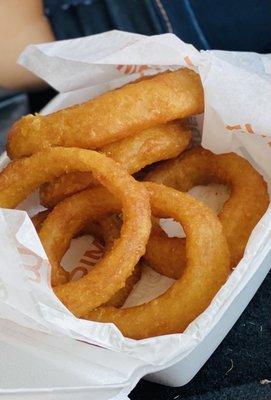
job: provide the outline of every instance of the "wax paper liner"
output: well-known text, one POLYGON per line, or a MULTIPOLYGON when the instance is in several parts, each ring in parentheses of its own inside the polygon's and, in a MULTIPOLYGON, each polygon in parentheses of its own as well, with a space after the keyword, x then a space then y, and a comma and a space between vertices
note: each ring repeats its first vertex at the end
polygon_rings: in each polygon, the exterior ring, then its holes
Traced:
MULTIPOLYGON (((186 44, 173 35, 169 34, 148 37, 119 31, 112 31, 90 37, 39 45, 28 46, 18 61, 61 92, 42 112, 49 113, 63 107, 81 102, 148 74, 152 74, 168 69, 187 67, 199 72, 204 87, 205 103, 202 138, 202 145, 217 153, 234 151, 246 158, 263 174, 269 184, 271 177, 271 60, 270 55, 216 51, 198 52, 192 45, 186 44)), ((64 335, 126 354, 134 365, 140 365, 139 377, 151 371, 162 369, 185 357, 208 333, 223 316, 228 307, 251 278, 271 248, 271 211, 270 207, 252 233, 243 258, 205 312, 189 325, 184 333, 164 336, 137 341, 125 338, 113 324, 103 324, 76 319, 55 297, 49 285, 49 263, 27 213, 17 210, 1 210, 0 215, 1 240, 0 245, 1 260, 0 279, 0 316, 24 327, 59 335, 64 335)), ((200 131, 197 116, 194 122, 194 129, 200 131)), ((123 369, 124 376, 130 370, 124 362, 123 369)))

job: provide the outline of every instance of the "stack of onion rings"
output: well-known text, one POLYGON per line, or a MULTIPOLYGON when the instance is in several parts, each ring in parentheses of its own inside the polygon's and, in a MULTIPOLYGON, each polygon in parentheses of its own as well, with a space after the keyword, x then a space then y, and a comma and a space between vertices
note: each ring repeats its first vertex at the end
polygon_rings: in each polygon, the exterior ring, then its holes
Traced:
MULTIPOLYGON (((60 148, 56 148, 32 155, 31 157, 15 161, 9 164, 0 174, 0 207, 14 207, 21 201, 33 190, 45 181, 61 175, 66 171, 77 170, 91 173, 112 191, 112 195, 105 188, 97 188, 94 199, 97 206, 90 211, 96 212, 98 216, 102 214, 106 203, 106 195, 112 211, 116 211, 117 198, 122 204, 122 211, 124 216, 124 223, 121 230, 121 236, 112 249, 106 255, 95 269, 77 281, 66 283, 68 279, 67 273, 56 263, 55 259, 61 252, 63 248, 67 249, 64 238, 60 238, 51 230, 46 234, 46 228, 52 217, 52 212, 43 223, 40 231, 40 235, 52 265, 52 285, 56 286, 61 298, 64 296, 64 302, 68 307, 71 302, 73 311, 79 314, 85 311, 86 299, 91 299, 92 307, 96 307, 106 302, 120 289, 125 286, 125 281, 131 274, 140 258, 144 253, 150 230, 150 212, 148 195, 146 189, 132 178, 127 172, 123 170, 111 159, 102 154, 89 150, 60 148), (60 244, 56 255, 50 256, 50 245, 58 240, 60 244), (97 198, 100 194, 103 203, 97 203, 97 198), (29 174, 29 171, 36 171, 36 174, 29 174), (131 251, 129 258, 126 254, 131 251), (23 181, 20 176, 24 176, 23 181)), ((69 222, 68 226, 73 235, 77 229, 82 228, 81 221, 69 221, 69 215, 65 215, 69 222)), ((88 206, 91 202, 91 195, 85 205, 88 206)), ((118 202, 118 211, 120 206, 118 202)))
MULTIPOLYGON (((191 196, 160 185, 145 183, 151 196, 152 209, 155 216, 162 217, 170 216, 180 221, 183 225, 189 239, 187 243, 187 266, 183 275, 167 292, 158 298, 144 305, 121 310, 106 305, 94 311, 91 300, 85 299, 84 307, 89 310, 81 315, 74 307, 75 299, 71 302, 67 302, 64 284, 55 288, 55 293, 74 314, 103 322, 114 322, 126 336, 137 339, 163 334, 183 331, 190 322, 202 311, 206 308, 214 295, 225 281, 230 271, 229 266, 229 257, 227 244, 222 231, 222 227, 214 213, 191 196), (198 215, 194 223, 193 215, 198 215), (206 235, 200 235, 203 229, 206 235)), ((110 194, 106 198, 106 189, 97 187, 78 193, 58 204, 50 214, 44 223, 40 235, 41 239, 50 260, 57 258, 58 264, 66 249, 59 253, 60 243, 48 239, 50 232, 52 237, 60 238, 68 246, 67 242, 74 234, 76 226, 81 227, 83 223, 102 214, 111 213, 117 209, 117 204, 110 194), (95 216, 95 200, 99 206, 99 211, 95 216), (74 222, 70 229, 70 220, 74 222)))
POLYGON ((159 217, 173 217, 182 224, 187 235, 186 249, 187 259, 187 266, 181 278, 175 283, 162 295, 148 303, 125 309, 121 309, 105 306, 87 313, 85 317, 100 322, 113 322, 125 336, 137 339, 141 339, 152 336, 181 332, 187 327, 190 322, 206 308, 215 294, 226 280, 230 273, 228 247, 222 231, 221 225, 213 212, 205 206, 187 194, 179 192, 164 186, 148 183, 147 185, 151 198, 152 212, 159 217))
POLYGON ((56 295, 75 316, 101 322, 114 322, 125 336, 135 339, 180 332, 207 307, 233 268, 241 259, 251 232, 267 208, 269 201, 265 182, 258 172, 244 159, 232 153, 217 155, 201 148, 185 151, 190 144, 191 134, 184 121, 178 120, 203 111, 204 107, 203 91, 199 76, 191 70, 181 69, 173 72, 167 72, 132 83, 82 104, 45 116, 29 115, 16 122, 9 132, 7 150, 12 162, 0 173, 0 207, 15 207, 36 188, 40 186, 40 197, 43 204, 54 209, 45 211, 32 218, 51 264, 51 284, 56 295), (89 232, 103 241, 105 248, 103 257, 94 268, 76 281, 60 264, 72 238, 89 232), (158 272, 177 280, 167 291, 155 299, 135 307, 120 309, 141 275, 141 256, 158 272), (231 190, 230 196, 217 217, 209 208, 185 192, 197 185, 205 185, 211 182, 226 184, 231 190), (169 238, 160 227, 157 219, 162 217, 171 217, 182 223, 187 239, 169 238), (139 180, 143 178, 145 182, 138 182, 130 174, 136 173, 139 180))

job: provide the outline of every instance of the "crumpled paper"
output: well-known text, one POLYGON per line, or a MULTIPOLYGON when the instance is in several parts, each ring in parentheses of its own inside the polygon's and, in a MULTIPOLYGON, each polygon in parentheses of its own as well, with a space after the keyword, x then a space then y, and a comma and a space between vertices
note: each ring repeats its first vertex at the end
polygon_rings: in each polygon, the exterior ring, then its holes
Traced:
MULTIPOLYGON (((270 187, 271 175, 271 55, 217 51, 198 51, 191 45, 185 43, 172 34, 147 37, 140 35, 117 31, 112 31, 90 37, 45 44, 28 46, 19 58, 19 63, 38 75, 61 93, 46 106, 42 113, 49 113, 69 105, 81 102, 143 76, 166 70, 187 67, 198 71, 202 80, 205 96, 205 110, 203 122, 202 145, 217 153, 233 151, 248 159, 264 176, 270 187)), ((0 250, 1 257, 0 276, 0 317, 10 320, 22 326, 59 335, 65 335, 79 340, 127 354, 135 363, 140 361, 141 377, 148 372, 164 368, 185 356, 197 346, 224 315, 228 307, 252 277, 271 248, 271 209, 270 207, 252 233, 243 258, 205 312, 192 322, 183 334, 176 334, 137 341, 125 338, 113 324, 103 324, 77 319, 66 309, 54 295, 49 285, 49 262, 26 211, 0 209, 0 229, 1 233, 0 250)), ((30 198, 22 207, 33 213, 38 209, 36 199, 30 198)), ((196 134, 201 131, 200 118, 192 118, 196 134)), ((199 189, 199 197, 211 198, 208 189, 199 189)), ((123 370, 127 370, 127 365, 123 365, 123 370)), ((2 156, 2 163, 7 160, 2 156)))

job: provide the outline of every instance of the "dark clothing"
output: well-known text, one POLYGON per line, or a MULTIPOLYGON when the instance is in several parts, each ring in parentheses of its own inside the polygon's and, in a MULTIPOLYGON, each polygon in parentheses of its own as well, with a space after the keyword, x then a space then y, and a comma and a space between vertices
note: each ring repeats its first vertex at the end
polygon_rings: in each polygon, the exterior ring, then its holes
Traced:
POLYGON ((45 13, 51 23, 52 28, 57 39, 66 39, 95 34, 114 29, 150 35, 168 32, 167 26, 163 17, 159 11, 155 1, 135 0, 124 1, 122 0, 102 0, 66 1, 44 0, 45 9, 45 13))
POLYGON ((184 41, 192 43, 197 49, 222 49, 227 50, 250 51, 265 53, 271 52, 271 0, 266 0, 44 0, 44 6, 45 12, 51 23, 54 32, 57 39, 65 39, 94 34, 109 30, 116 29, 149 35, 167 32, 173 32, 184 41))
MULTIPOLYGON (((250 51, 264 53, 271 52, 271 0, 44 0, 44 12, 48 18, 57 40, 68 39, 99 33, 109 30, 116 29, 150 35, 172 32, 186 42, 192 43, 198 49, 216 49, 250 51)), ((42 92, 38 95, 29 94, 30 105, 29 112, 37 112, 55 92, 42 92)), ((6 103, 2 106, 0 94, 0 119, 6 118, 4 124, 0 123, 0 135, 3 141, 7 128, 13 121, 12 115, 7 118, 6 109, 6 103)), ((26 98, 24 108, 14 97, 13 109, 18 109, 18 117, 26 110, 27 104, 26 98)), ((10 96, 9 107, 12 101, 11 95, 5 94, 5 102, 7 96, 10 96)))

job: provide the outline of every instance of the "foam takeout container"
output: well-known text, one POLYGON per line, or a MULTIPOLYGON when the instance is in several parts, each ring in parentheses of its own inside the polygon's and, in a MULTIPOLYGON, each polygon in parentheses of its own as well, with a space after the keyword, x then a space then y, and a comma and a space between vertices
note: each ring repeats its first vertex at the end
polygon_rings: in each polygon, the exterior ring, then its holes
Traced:
MULTIPOLYGON (((271 207, 252 232, 243 258, 205 312, 189 325, 184 333, 136 341, 124 338, 114 325, 78 320, 59 302, 48 285, 48 260, 29 218, 25 210, 32 214, 39 210, 38 197, 34 194, 21 205, 18 210, 0 210, 0 260, 0 347, 2 358, 0 380, 0 394, 6 399, 43 399, 51 397, 55 399, 125 399, 141 377, 171 386, 180 386, 190 381, 230 330, 257 290, 271 266, 271 207)), ((268 111, 271 98, 271 57, 251 53, 221 52, 215 51, 201 52, 170 34, 149 37, 122 32, 114 31, 89 37, 48 44, 29 46, 21 56, 19 61, 61 92, 42 112, 49 113, 66 106, 78 103, 133 80, 144 74, 153 74, 166 69, 189 67, 199 72, 203 83, 205 98, 205 110, 202 128, 202 118, 197 116, 190 120, 196 137, 202 136, 202 145, 217 153, 233 151, 248 159, 259 172, 263 174, 270 188, 271 172, 271 117, 268 111)), ((142 282, 128 299, 126 306, 132 305, 148 291, 153 295, 165 290, 172 281, 152 273, 146 267, 142 282)), ((72 255, 82 252, 89 246, 95 246, 93 240, 88 237, 72 245, 71 253, 66 258, 67 268, 72 255)), ((212 199, 212 188, 199 188, 193 194, 210 203, 214 209, 217 205, 212 199)), ((0 160, 1 168, 9 161, 4 153, 0 160)))

